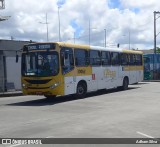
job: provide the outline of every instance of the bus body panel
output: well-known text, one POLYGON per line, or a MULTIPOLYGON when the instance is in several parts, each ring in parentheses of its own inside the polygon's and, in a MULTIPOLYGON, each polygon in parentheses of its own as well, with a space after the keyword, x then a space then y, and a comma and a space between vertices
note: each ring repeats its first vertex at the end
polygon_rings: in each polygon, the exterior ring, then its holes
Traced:
POLYGON ((65 88, 64 93, 65 95, 72 94, 76 93, 76 89, 77 85, 80 81, 85 81, 87 84, 88 90, 91 90, 92 92, 91 86, 91 82, 92 84, 91 79, 92 71, 92 67, 89 66, 85 67, 77 67, 75 66, 73 70, 69 72, 64 75, 61 76, 64 77, 64 90, 65 88))
POLYGON ((119 77, 119 66, 118 68, 116 67, 110 66, 112 67, 93 67, 93 74, 95 74, 95 79, 97 87, 96 90, 104 89, 108 89, 117 87, 121 85, 119 77))

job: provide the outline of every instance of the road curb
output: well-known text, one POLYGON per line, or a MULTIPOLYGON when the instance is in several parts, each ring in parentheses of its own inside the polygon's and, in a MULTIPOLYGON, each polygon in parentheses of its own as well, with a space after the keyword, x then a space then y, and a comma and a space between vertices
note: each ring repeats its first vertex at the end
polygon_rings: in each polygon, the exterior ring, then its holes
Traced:
POLYGON ((20 96, 24 95, 21 93, 23 92, 17 92, 13 93, 0 93, 0 98, 7 97, 20 96))
POLYGON ((160 82, 160 80, 144 80, 141 82, 160 82))

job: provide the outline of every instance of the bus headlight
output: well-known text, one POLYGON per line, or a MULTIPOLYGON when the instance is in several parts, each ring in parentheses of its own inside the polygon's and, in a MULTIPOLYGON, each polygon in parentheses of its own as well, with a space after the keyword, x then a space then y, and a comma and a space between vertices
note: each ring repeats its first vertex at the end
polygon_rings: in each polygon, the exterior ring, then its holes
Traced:
POLYGON ((27 89, 29 87, 25 86, 27 85, 23 83, 22 86, 22 88, 27 89))
POLYGON ((59 85, 61 83, 58 82, 56 83, 55 83, 49 87, 51 88, 52 89, 53 89, 59 85))

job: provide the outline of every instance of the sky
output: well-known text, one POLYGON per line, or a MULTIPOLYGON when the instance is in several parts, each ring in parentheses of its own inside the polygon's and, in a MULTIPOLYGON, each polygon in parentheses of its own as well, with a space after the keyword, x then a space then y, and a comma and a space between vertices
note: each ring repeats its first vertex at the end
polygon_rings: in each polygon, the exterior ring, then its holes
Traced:
MULTIPOLYGON (((23 40, 27 41, 29 40, 41 42, 47 42, 47 34, 46 15, 47 13, 48 33, 48 41, 51 42, 61 41, 79 44, 84 44, 98 46, 105 46, 105 37, 106 39, 106 46, 116 46, 119 42, 120 47, 128 49, 130 45, 131 49, 153 49, 154 35, 154 22, 153 11, 160 11, 160 4, 158 0, 98 0, 31 0, 5 0, 5 9, 0 10, 0 17, 11 16, 8 20, 4 21, 0 21, 0 39, 15 40, 23 40)), ((157 46, 160 46, 160 35, 158 34, 160 31, 160 19, 158 19, 158 13, 157 16, 157 46)))

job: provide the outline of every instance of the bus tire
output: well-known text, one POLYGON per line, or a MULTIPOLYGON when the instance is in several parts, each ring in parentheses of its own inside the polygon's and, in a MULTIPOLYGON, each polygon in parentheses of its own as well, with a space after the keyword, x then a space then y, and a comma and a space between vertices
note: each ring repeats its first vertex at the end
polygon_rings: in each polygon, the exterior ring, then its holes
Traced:
POLYGON ((127 90, 128 88, 128 86, 129 82, 127 77, 126 76, 123 80, 123 83, 122 90, 127 90))
POLYGON ((49 100, 50 100, 56 97, 56 95, 44 95, 48 101, 49 100))
POLYGON ((84 98, 86 94, 87 90, 86 84, 84 82, 80 82, 77 86, 77 90, 76 94, 77 98, 84 98))

